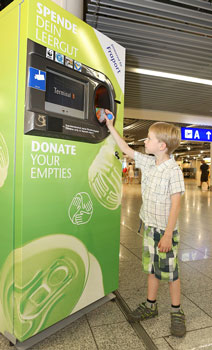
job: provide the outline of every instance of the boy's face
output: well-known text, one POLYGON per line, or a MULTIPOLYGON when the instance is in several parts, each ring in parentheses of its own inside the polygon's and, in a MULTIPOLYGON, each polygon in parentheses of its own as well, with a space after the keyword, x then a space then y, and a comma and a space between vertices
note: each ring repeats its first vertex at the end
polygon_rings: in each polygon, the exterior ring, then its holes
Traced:
POLYGON ((159 141, 156 137, 155 133, 150 131, 149 131, 147 139, 144 141, 145 147, 145 151, 147 154, 151 154, 156 155, 161 151, 162 142, 159 141))

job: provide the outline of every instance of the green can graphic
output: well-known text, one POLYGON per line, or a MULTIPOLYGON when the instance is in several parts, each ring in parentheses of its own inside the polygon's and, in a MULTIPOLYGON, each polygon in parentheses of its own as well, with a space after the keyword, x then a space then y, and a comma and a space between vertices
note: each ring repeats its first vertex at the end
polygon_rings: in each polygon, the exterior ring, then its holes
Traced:
POLYGON ((69 235, 51 235, 40 238, 27 244, 11 253, 15 255, 16 261, 15 266, 13 266, 11 256, 9 256, 4 265, 1 272, 1 298, 6 319, 12 323, 12 311, 14 306, 16 322, 16 337, 21 340, 27 338, 48 327, 55 323, 59 319, 63 319, 69 315, 81 296, 85 287, 88 278, 89 270, 89 258, 87 248, 76 238, 69 235), (15 269, 17 277, 13 282, 13 269, 15 269), (12 290, 14 293, 14 301, 12 297, 12 290))

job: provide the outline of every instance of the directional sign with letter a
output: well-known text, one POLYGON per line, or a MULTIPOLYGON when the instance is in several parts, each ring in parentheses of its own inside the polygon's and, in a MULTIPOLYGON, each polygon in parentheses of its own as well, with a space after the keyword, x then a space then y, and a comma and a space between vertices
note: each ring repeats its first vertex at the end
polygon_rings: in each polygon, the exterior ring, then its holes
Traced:
POLYGON ((46 72, 42 71, 32 67, 29 67, 29 71, 28 86, 36 89, 45 91, 46 89, 46 72))
POLYGON ((189 128, 181 127, 181 139, 184 140, 193 141, 197 141, 212 142, 212 129, 193 128, 189 128))

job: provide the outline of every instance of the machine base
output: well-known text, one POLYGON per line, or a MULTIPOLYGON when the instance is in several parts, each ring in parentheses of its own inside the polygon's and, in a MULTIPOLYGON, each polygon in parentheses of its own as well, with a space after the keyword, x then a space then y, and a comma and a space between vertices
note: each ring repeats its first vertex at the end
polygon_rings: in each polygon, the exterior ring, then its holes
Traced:
POLYGON ((26 350, 45 339, 51 335, 62 329, 81 317, 91 311, 111 300, 115 298, 116 298, 115 294, 111 293, 106 296, 100 299, 84 308, 55 324, 43 331, 28 339, 23 342, 16 341, 13 335, 9 334, 10 333, 5 332, 4 336, 9 340, 11 345, 14 344, 16 350, 26 350))

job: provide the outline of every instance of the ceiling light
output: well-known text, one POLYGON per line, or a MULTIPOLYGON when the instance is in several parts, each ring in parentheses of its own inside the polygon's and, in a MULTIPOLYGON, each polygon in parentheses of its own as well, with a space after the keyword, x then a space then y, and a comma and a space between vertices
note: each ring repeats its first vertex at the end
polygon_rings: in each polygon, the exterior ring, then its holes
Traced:
POLYGON ((154 76, 171 79, 184 81, 194 83, 202 84, 207 85, 211 85, 212 87, 212 80, 204 79, 188 76, 181 75, 164 72, 151 70, 144 69, 138 68, 134 68, 126 66, 126 71, 134 73, 142 74, 147 75, 154 76))
POLYGON ((142 139, 137 140, 139 141, 143 141, 148 139, 146 138, 142 138, 142 139))
POLYGON ((192 150, 191 149, 190 145, 189 147, 187 147, 188 150, 192 150))

